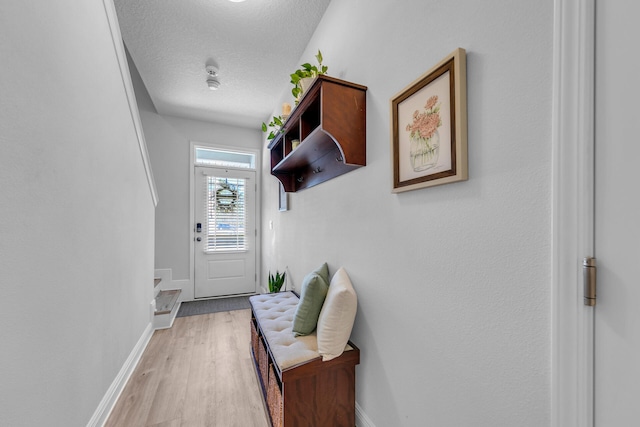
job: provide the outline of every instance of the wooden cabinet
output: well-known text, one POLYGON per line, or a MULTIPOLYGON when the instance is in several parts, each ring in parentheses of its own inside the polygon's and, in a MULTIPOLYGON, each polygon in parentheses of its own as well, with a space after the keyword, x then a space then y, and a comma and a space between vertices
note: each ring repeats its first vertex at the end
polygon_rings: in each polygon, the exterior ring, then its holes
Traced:
POLYGON ((366 165, 366 87, 323 75, 317 77, 283 126, 283 131, 269 145, 271 156, 271 173, 279 179, 287 192, 293 192, 313 186, 366 165), (301 144, 294 150, 291 142, 297 139, 301 144))

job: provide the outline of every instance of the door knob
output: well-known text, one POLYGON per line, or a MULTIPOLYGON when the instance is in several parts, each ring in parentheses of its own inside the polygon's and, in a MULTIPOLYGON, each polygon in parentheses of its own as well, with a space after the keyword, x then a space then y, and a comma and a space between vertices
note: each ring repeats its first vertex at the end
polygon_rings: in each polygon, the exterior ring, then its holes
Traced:
POLYGON ((202 240, 201 237, 197 237, 196 240, 196 241, 200 242, 202 240))

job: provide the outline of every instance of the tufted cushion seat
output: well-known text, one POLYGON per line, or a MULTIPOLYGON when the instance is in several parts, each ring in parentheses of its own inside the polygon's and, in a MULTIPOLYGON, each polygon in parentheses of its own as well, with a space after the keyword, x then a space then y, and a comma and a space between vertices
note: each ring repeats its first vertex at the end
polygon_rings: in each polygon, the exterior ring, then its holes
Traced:
MULTIPOLYGON (((291 291, 251 296, 249 300, 261 330, 268 344, 275 361, 281 371, 291 367, 320 357, 318 350, 316 331, 306 336, 294 336, 292 329, 294 316, 300 299, 291 291)), ((346 349, 352 349, 348 344, 346 349)))

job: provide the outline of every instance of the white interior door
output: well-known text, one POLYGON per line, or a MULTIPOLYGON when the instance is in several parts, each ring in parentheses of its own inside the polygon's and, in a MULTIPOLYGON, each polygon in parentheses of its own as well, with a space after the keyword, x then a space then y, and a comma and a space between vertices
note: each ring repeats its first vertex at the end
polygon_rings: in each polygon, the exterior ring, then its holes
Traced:
POLYGON ((636 0, 598 0, 596 4, 596 73, 595 112, 596 116, 595 139, 596 188, 595 201, 595 252, 598 267, 597 304, 595 308, 595 399, 594 422, 596 427, 607 427, 640 425, 640 279, 635 269, 640 260, 640 127, 640 61, 637 54, 637 45, 640 35, 637 19, 640 14, 640 3, 636 0))
POLYGON ((194 260, 195 264, 194 291, 195 298, 202 298, 251 293, 256 291, 256 182, 255 171, 195 166, 195 201, 194 260))

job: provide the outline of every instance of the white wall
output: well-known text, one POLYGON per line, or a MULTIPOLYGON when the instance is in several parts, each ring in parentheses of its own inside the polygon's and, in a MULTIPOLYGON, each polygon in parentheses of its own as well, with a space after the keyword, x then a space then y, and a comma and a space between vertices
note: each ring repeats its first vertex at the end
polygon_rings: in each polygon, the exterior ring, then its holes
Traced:
MULTIPOLYGON (((155 269, 171 269, 173 280, 193 280, 189 258, 192 233, 189 224, 189 199, 190 141, 208 144, 241 148, 260 149, 262 141, 259 123, 252 129, 161 115, 156 112, 134 64, 130 61, 133 81, 157 188, 159 201, 156 211, 155 250, 155 269)), ((214 97, 216 93, 212 92, 210 96, 214 97)))
POLYGON ((362 0, 334 0, 330 6, 300 62, 310 61, 320 47, 330 75, 367 86, 367 167, 290 196, 290 212, 277 212, 277 181, 268 174, 268 154, 264 150, 263 239, 263 278, 269 269, 289 267, 291 280, 298 289, 305 274, 326 260, 332 273, 344 265, 359 296, 359 308, 352 338, 362 351, 357 374, 357 403, 375 426, 542 426, 550 424, 550 232, 552 2, 476 0, 373 2, 362 0), (469 181, 393 195, 390 155, 390 98, 456 48, 467 49, 469 181))
POLYGON ((1 2, 0 9, 0 274, 2 281, 2 302, 0 310, 0 426, 86 426, 150 321, 149 303, 153 298, 153 250, 154 208, 105 13, 103 2, 58 0, 54 2, 28 1, 1 2))

